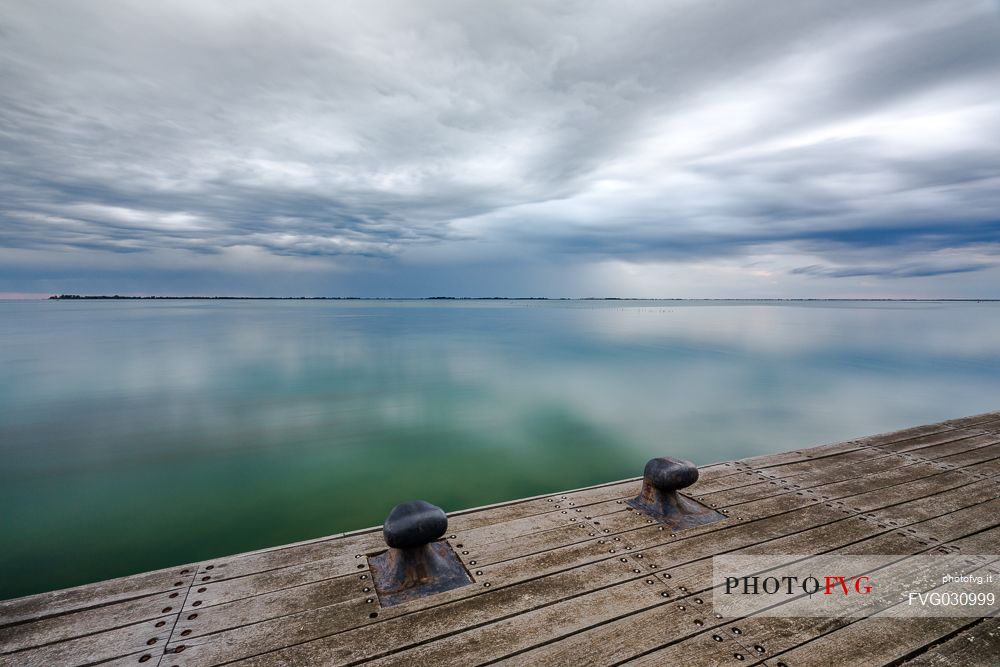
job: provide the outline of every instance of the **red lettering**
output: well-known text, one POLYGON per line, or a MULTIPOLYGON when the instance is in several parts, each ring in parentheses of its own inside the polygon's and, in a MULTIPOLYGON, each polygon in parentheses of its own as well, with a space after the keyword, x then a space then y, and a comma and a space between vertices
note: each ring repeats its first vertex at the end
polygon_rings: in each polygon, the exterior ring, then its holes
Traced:
POLYGON ((848 589, 845 578, 842 576, 825 576, 825 590, 823 594, 828 595, 832 594, 835 584, 839 584, 845 595, 848 595, 848 589))

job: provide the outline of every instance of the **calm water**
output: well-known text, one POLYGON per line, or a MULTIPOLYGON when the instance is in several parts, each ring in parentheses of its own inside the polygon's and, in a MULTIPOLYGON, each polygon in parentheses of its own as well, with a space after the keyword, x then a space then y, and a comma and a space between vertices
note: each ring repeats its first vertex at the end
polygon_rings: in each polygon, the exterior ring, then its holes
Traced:
POLYGON ((395 503, 418 496, 451 510, 635 476, 651 455, 673 454, 704 463, 838 440, 1000 408, 1000 303, 464 302, 79 302, 0 302, 0 573, 0 599, 377 524, 395 503))

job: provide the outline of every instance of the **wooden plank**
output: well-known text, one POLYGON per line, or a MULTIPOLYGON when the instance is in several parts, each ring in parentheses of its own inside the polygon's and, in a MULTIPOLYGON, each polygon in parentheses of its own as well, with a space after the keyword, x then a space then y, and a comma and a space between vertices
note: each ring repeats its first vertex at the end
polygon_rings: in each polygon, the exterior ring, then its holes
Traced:
POLYGON ((753 469, 766 479, 785 477, 812 470, 822 466, 830 466, 848 463, 862 463, 886 456, 891 456, 892 454, 880 451, 867 447, 861 447, 845 452, 836 454, 820 459, 807 459, 775 466, 753 469))
MULTIPOLYGON (((873 491, 861 496, 845 496, 855 501, 851 503, 853 510, 859 512, 874 506, 883 505, 890 499, 902 499, 915 498, 936 493, 945 493, 958 487, 966 487, 959 492, 944 496, 942 507, 951 507, 947 500, 954 499, 963 502, 968 500, 970 505, 977 498, 984 498, 1000 492, 1000 485, 985 482, 971 486, 969 478, 963 475, 942 473, 937 475, 911 482, 909 486, 901 490, 902 496, 898 496, 894 493, 887 495, 881 491, 873 491)), ((732 516, 747 519, 770 515, 802 507, 815 502, 823 502, 820 498, 808 498, 791 494, 778 496, 730 507, 732 516)), ((704 531, 719 529, 721 525, 711 525, 703 528, 704 531)), ((638 521, 638 526, 643 527, 641 515, 633 515, 638 521)), ((847 507, 844 503, 836 500, 836 495, 832 500, 842 507, 847 507)), ((612 534, 618 533, 621 526, 616 526, 612 534)), ((536 549, 541 545, 535 542, 531 547, 536 549)), ((685 535, 693 535, 698 533, 685 531, 685 535)), ((609 525, 608 517, 604 517, 605 525, 609 525)), ((551 546, 559 546, 554 541, 551 546)))
MULTIPOLYGON (((592 590, 597 579, 607 581, 608 576, 635 580, 620 585, 642 588, 648 586, 628 563, 622 563, 617 559, 634 547, 623 543, 617 547, 610 546, 612 538, 605 544, 595 541, 502 564, 484 574, 484 578, 497 587, 487 594, 480 592, 471 598, 424 609, 417 624, 404 617, 392 618, 354 629, 350 634, 341 632, 318 642, 312 641, 304 651, 318 650, 316 655, 299 655, 299 647, 293 647, 289 660, 299 660, 304 664, 327 661, 339 661, 345 655, 355 655, 355 660, 370 657, 362 652, 398 646, 399 642, 429 633, 441 633, 445 627, 458 631, 468 626, 471 619, 478 618, 483 622, 505 615, 515 614, 592 590), (580 570, 581 565, 590 565, 588 570, 580 570), (561 573, 558 577, 541 575, 561 573), (507 582, 518 585, 501 586, 507 582)), ((303 642, 335 632, 337 619, 330 617, 327 610, 316 610, 302 615, 291 624, 294 629, 290 636, 276 637, 266 628, 275 621, 264 621, 257 629, 243 627, 205 638, 204 643, 189 642, 184 654, 193 660, 181 664, 210 664, 212 660, 230 660, 297 642, 303 642), (203 659, 210 650, 213 654, 210 659, 203 659)), ((797 513, 793 512, 751 529, 739 525, 738 535, 725 530, 725 542, 740 545, 757 541, 769 531, 781 533, 813 525, 825 518, 839 518, 839 512, 820 506, 814 506, 797 513)), ((718 549, 716 533, 707 533, 687 541, 698 539, 705 543, 701 548, 710 552, 718 549)), ((461 595, 462 588, 440 596, 461 595)), ((393 607, 379 613, 396 614, 393 607)))
MULTIPOLYGON (((452 529, 456 536, 452 541, 455 545, 474 544, 481 546, 538 532, 564 527, 569 523, 622 511, 626 508, 621 499, 635 497, 641 489, 640 482, 629 486, 627 495, 614 499, 578 507, 573 503, 567 503, 564 508, 558 507, 549 512, 518 519, 498 522, 477 528, 463 531, 452 529)), ((461 551, 462 547, 456 546, 457 551, 461 551)))
POLYGON ((700 502, 721 507, 737 504, 787 491, 800 490, 840 481, 855 479, 860 475, 869 476, 882 472, 913 465, 913 461, 898 455, 886 455, 871 459, 862 465, 856 462, 832 466, 828 469, 818 466, 787 476, 767 476, 761 475, 756 483, 696 496, 700 502))
MULTIPOLYGON (((761 538, 761 531, 757 529, 756 535, 748 538, 749 541, 754 542, 761 538)), ((385 641, 376 641, 364 641, 361 643, 368 644, 383 645, 385 641)), ((647 558, 651 558, 654 560, 659 560, 651 554, 653 552, 648 551, 644 552, 647 558)), ((324 656, 322 657, 314 655, 308 659, 326 659, 330 656, 324 656)), ((718 547, 706 550, 709 555, 718 551, 718 547)), ((303 656, 299 656, 292 659, 297 659, 303 656)), ((358 639, 355 635, 353 639, 358 639)), ((811 525, 812 521, 808 523, 811 525)))
MULTIPOLYGON (((598 490, 630 484, 642 479, 639 477, 567 491, 544 494, 532 497, 502 502, 484 506, 459 510, 448 513, 450 523, 460 526, 472 527, 464 521, 492 521, 497 517, 508 518, 527 516, 532 513, 549 511, 550 507, 539 502, 550 499, 554 501, 562 495, 580 492, 599 492, 598 490), (498 511, 492 515, 487 511, 498 511)), ((366 540, 377 540, 382 526, 377 526, 275 546, 268 547, 235 555, 228 558, 249 558, 272 552, 292 550, 302 547, 338 540, 347 545, 345 538, 361 537, 366 540)), ((714 477, 732 474, 732 469, 743 464, 737 462, 723 462, 700 467, 701 477, 710 479, 714 477)))
MULTIPOLYGON (((991 446, 978 446, 964 453, 945 456, 919 468, 891 473, 887 470, 900 469, 915 464, 893 456, 876 458, 873 464, 866 465, 866 469, 888 473, 876 479, 869 476, 858 477, 857 472, 844 484, 836 485, 819 470, 814 474, 801 474, 790 479, 769 480, 758 485, 744 487, 732 491, 698 497, 702 502, 709 501, 737 512, 742 504, 769 492, 767 485, 775 486, 800 495, 810 495, 822 500, 854 495, 858 502, 851 504, 856 511, 861 511, 865 497, 858 497, 855 492, 873 482, 877 486, 867 494, 878 496, 878 484, 903 479, 911 483, 917 479, 912 473, 917 472, 930 480, 928 487, 933 489, 938 482, 946 485, 941 488, 948 488, 947 483, 958 477, 939 478, 940 470, 959 469, 971 474, 977 471, 972 468, 976 461, 991 459, 984 465, 995 466, 993 456, 998 452, 991 446)), ((834 477, 845 475, 847 471, 841 470, 834 477)), ((943 455, 951 450, 941 450, 943 455)))
POLYGON ((829 475, 824 475, 822 469, 799 474, 790 479, 769 480, 730 491, 698 497, 700 501, 712 506, 734 505, 775 494, 775 489, 802 495, 813 495, 823 500, 850 495, 871 489, 886 487, 941 473, 941 469, 930 463, 908 461, 891 457, 883 457, 887 470, 880 465, 872 465, 874 472, 867 474, 857 465, 833 468, 829 475))
MULTIPOLYGON (((912 500, 886 505, 884 498, 881 507, 873 507, 870 501, 862 504, 867 517, 876 519, 891 529, 896 527, 918 522, 968 507, 976 506, 994 499, 1000 497, 1000 481, 992 480, 977 480, 950 487, 936 488, 934 493, 920 496, 912 500)), ((911 487, 911 491, 922 495, 926 489, 915 484, 911 487)), ((944 474, 936 477, 936 479, 944 478, 944 474)))
MULTIPOLYGON (((652 653, 638 656, 623 664, 636 666, 659 667, 666 665, 709 665, 713 666, 730 664, 735 665, 753 665, 758 663, 753 652, 749 651, 733 638, 713 631, 704 631, 682 641, 671 644, 652 653)), ((507 665, 527 665, 536 664, 541 665, 547 663, 517 662, 504 661, 498 664, 507 665)), ((574 664, 602 664, 594 661, 574 664)))
MULTIPOLYGON (((508 580, 516 581, 525 577, 529 577, 533 574, 540 574, 535 564, 521 565, 515 564, 513 568, 508 567, 508 563, 502 567, 489 569, 485 574, 489 574, 499 583, 508 580)), ((583 546, 584 554, 588 553, 600 555, 604 553, 604 548, 595 551, 593 545, 596 541, 590 538, 591 547, 583 546)), ((198 626, 203 622, 199 619, 198 623, 192 623, 190 628, 182 621, 181 625, 182 629, 192 629, 196 634, 200 634, 203 630, 198 626)), ((411 611, 414 604, 402 605, 393 609, 390 613, 395 613, 411 611)), ((203 608, 204 613, 198 618, 202 619, 210 618, 211 608, 203 608)), ((465 589, 460 589, 450 595, 468 595, 472 593, 465 589)), ((262 607, 269 610, 276 608, 275 601, 270 601, 262 607)), ((292 595, 299 596, 303 592, 296 589, 288 592, 292 595)), ((350 623, 359 623, 358 619, 350 619, 350 623)), ((277 601, 280 595, 275 595, 273 600, 277 601)), ((643 521, 642 525, 646 526, 647 522, 643 521)), ((568 566, 572 567, 572 559, 568 566)), ((437 601, 444 599, 436 597, 437 601)))
MULTIPOLYGON (((565 599, 578 591, 621 581, 631 573, 625 566, 609 568, 603 565, 599 567, 594 565, 527 582, 517 587, 498 588, 495 592, 425 609, 415 618, 404 616, 360 627, 352 617, 346 621, 341 610, 324 607, 292 619, 292 623, 266 622, 191 641, 187 651, 179 656, 181 665, 205 665, 254 656, 298 643, 306 649, 292 647, 283 659, 308 664, 334 664, 367 658, 380 651, 435 637, 444 632, 457 631, 494 619, 496 614, 515 614, 538 605, 565 599), (272 627, 285 630, 283 635, 276 636, 268 630, 272 627), (308 655, 314 648, 318 655, 308 655)), ((264 665, 271 658, 260 658, 264 665)))
POLYGON ((523 518, 569 507, 584 507, 588 505, 626 497, 635 494, 635 489, 641 486, 641 479, 635 478, 613 484, 599 486, 561 494, 557 494, 544 498, 485 511, 459 515, 449 519, 449 527, 454 532, 470 530, 497 522, 523 518))
POLYGON ((1000 436, 992 434, 973 435, 917 447, 894 448, 890 447, 878 448, 899 453, 905 453, 925 459, 938 459, 951 454, 973 450, 977 448, 1000 442, 1000 436))
MULTIPOLYGON (((811 502, 848 495, 833 492, 817 494, 815 498, 797 498, 783 494, 796 488, 803 488, 802 483, 797 486, 781 487, 782 481, 769 480, 758 484, 739 486, 736 490, 696 496, 699 500, 720 508, 738 508, 745 518, 756 518, 806 505, 811 502), (755 501, 768 496, 777 496, 769 503, 756 505, 757 511, 747 506, 751 499, 755 501)), ((544 547, 553 548, 560 542, 582 541, 585 537, 582 532, 566 527, 558 532, 540 533, 531 540, 525 540, 520 536, 493 547, 502 547, 497 551, 470 546, 473 559, 482 564, 527 554, 544 547)), ((837 466, 828 474, 814 470, 801 474, 797 481, 807 481, 811 479, 828 483, 832 480, 843 479, 858 480, 858 470, 856 465, 837 466)), ((604 517, 605 525, 613 524, 614 528, 608 532, 614 533, 629 528, 622 525, 623 518, 631 523, 631 527, 639 528, 650 521, 640 516, 615 514, 604 517)), ((881 464, 869 466, 866 470, 870 473, 892 468, 913 465, 913 461, 893 454, 880 456, 881 464)), ((878 480, 866 477, 866 488, 877 486, 878 480)), ((929 474, 938 473, 937 469, 925 467, 923 471, 929 474)), ((700 490, 700 484, 691 488, 700 490)), ((795 491, 799 497, 805 495, 795 491)), ((600 531, 608 530, 601 526, 600 531)))
POLYGON ((17 624, 0 629, 0 653, 12 652, 109 630, 153 619, 154 624, 162 622, 164 626, 170 624, 179 611, 183 602, 183 591, 167 594, 160 594, 43 618, 34 622, 17 624))
MULTIPOLYGON (((893 494, 889 495, 882 494, 881 498, 885 501, 891 501, 902 502, 915 495, 918 495, 927 489, 920 487, 912 492, 907 493, 908 488, 904 485, 895 488, 893 494)), ((988 495, 993 492, 984 482, 979 491, 980 495, 988 495)), ((943 502, 939 504, 941 511, 946 511, 954 505, 954 502, 950 504, 943 502)), ((492 572, 488 572, 488 574, 500 574, 499 578, 503 579, 503 571, 498 573, 492 572)), ((355 623, 359 622, 357 613, 351 620, 355 623)), ((641 540, 633 539, 629 541, 640 545, 641 540)), ((196 627, 192 629, 196 634, 202 632, 196 627)), ((662 541, 663 538, 662 534, 654 535, 662 541)), ((955 494, 955 498, 960 498, 960 494, 955 494)), ((979 496, 968 496, 973 499, 979 496)), ((625 546, 634 546, 630 544, 625 546)), ((516 576, 512 579, 516 580, 516 576)), ((534 567, 529 567, 529 570, 534 567)))
MULTIPOLYGON (((701 633, 711 639, 708 629, 723 623, 711 616, 710 597, 698 596, 699 591, 711 587, 712 575, 711 555, 672 568, 659 576, 671 575, 665 582, 670 597, 657 606, 609 623, 596 623, 584 632, 568 635, 536 647, 521 657, 530 658, 530 664, 542 666, 573 664, 615 664, 661 648, 669 642, 676 642, 701 633)), ((820 537, 829 544, 840 545, 877 532, 876 528, 863 522, 841 519, 833 524, 805 531, 806 538, 811 542, 820 537)), ((672 645, 669 651, 658 655, 656 664, 669 664, 666 657, 675 658, 677 649, 672 645)), ((775 540, 778 544, 798 537, 801 533, 775 540)), ((787 547, 774 547, 779 553, 787 547)), ((697 660, 691 664, 704 664, 697 660)))
POLYGON ((772 497, 760 502, 754 501, 741 504, 727 506, 728 513, 733 516, 752 514, 756 511, 773 510, 775 514, 780 510, 800 506, 805 502, 827 502, 848 511, 861 512, 874 507, 884 506, 889 498, 895 498, 896 491, 901 491, 909 499, 932 495, 968 485, 976 480, 958 471, 949 471, 907 482, 901 488, 875 489, 863 493, 830 496, 828 492, 824 498, 808 489, 801 492, 805 496, 798 496, 799 492, 772 497))
POLYGON ((607 633, 602 636, 600 645, 592 643, 589 637, 579 635, 504 658, 492 664, 508 667, 521 666, 553 667, 567 665, 600 665, 621 664, 622 660, 634 660, 623 664, 672 665, 692 665, 755 664, 744 648, 731 637, 707 630, 696 624, 696 615, 680 610, 675 604, 667 604, 631 617, 635 623, 653 623, 650 627, 659 637, 661 642, 669 638, 673 642, 666 647, 660 646, 655 657, 638 654, 629 634, 607 633), (735 656, 744 656, 742 661, 735 656))
POLYGON ((967 667, 995 667, 1000 661, 1000 620, 993 618, 986 618, 971 624, 951 638, 910 659, 902 664, 906 667, 950 667, 956 665, 967 667))
POLYGON ((950 443, 961 443, 958 447, 963 447, 969 444, 968 439, 977 438, 989 440, 991 436, 978 431, 963 429, 955 429, 949 431, 939 432, 908 439, 886 441, 867 445, 870 448, 897 453, 912 452, 922 455, 924 451, 933 446, 950 443))
MULTIPOLYGON (((521 656, 536 665, 586 664, 615 664, 655 648, 667 638, 673 640, 704 628, 723 624, 710 613, 710 595, 698 596, 712 586, 711 556, 670 570, 671 578, 664 583, 676 582, 674 592, 677 597, 670 602, 628 617, 598 625, 584 633, 571 634, 537 648, 521 656), (679 611, 696 614, 689 623, 676 628, 679 611)), ((895 550, 900 548, 900 534, 871 522, 865 522, 863 517, 853 516, 830 525, 813 529, 739 550, 740 553, 805 553, 804 546, 812 553, 826 553, 835 545, 847 545, 846 551, 858 550, 850 544, 872 543, 874 536, 888 534, 895 550), (869 539, 856 542, 859 536, 867 535, 869 539)), ((962 515, 945 520, 952 526, 965 526, 966 531, 977 531, 979 526, 962 515)), ((830 624, 829 619, 801 619, 809 637, 815 636, 817 625, 830 624)), ((994 521, 990 506, 976 506, 972 508, 981 521, 994 521)), ((766 651, 758 651, 753 647, 762 645, 744 643, 743 657, 762 657, 766 651)), ((920 549, 917 543, 904 533, 903 553, 920 549)), ((656 664, 665 664, 672 650, 655 655, 656 664)), ((874 552, 887 545, 885 539, 880 539, 874 552)), ((723 638, 736 636, 731 630, 720 634, 723 638)), ((872 550, 871 546, 860 549, 864 551, 872 550)), ((653 557, 648 550, 645 556, 653 557)))
POLYGON ((942 470, 931 463, 919 462, 870 475, 859 475, 854 478, 836 482, 824 483, 815 483, 821 480, 811 480, 809 488, 814 492, 827 495, 831 498, 844 495, 853 495, 876 488, 886 488, 941 474, 942 470))
POLYGON ((856 461, 849 461, 842 465, 836 456, 823 461, 822 466, 812 462, 804 462, 781 467, 780 476, 771 477, 789 482, 799 482, 806 480, 826 479, 845 470, 862 470, 867 474, 905 465, 909 462, 927 462, 932 461, 943 462, 944 458, 961 453, 973 456, 972 452, 1000 442, 1000 436, 956 434, 954 431, 896 443, 886 447, 868 448, 862 452, 864 456, 856 461))
POLYGON ((336 599, 345 599, 356 592, 357 573, 368 571, 366 559, 356 559, 352 554, 319 560, 299 565, 218 581, 198 581, 192 588, 184 607, 185 610, 193 610, 198 607, 204 608, 249 597, 311 584, 322 583, 324 592, 336 599), (361 569, 356 567, 363 564, 361 569))
MULTIPOLYGON (((895 534, 905 534, 909 537, 916 537, 918 545, 931 548, 938 544, 942 544, 970 534, 971 529, 982 530, 996 525, 1000 514, 1000 498, 994 498, 987 501, 911 525, 904 530, 896 531, 895 534)), ((896 553, 876 541, 869 541, 845 548, 844 554, 862 554, 896 553)))
POLYGON ((937 423, 869 436, 853 440, 830 444, 821 445, 778 454, 772 454, 746 458, 738 461, 755 468, 760 468, 778 466, 788 463, 822 458, 831 454, 840 453, 870 445, 875 445, 909 439, 936 433, 951 431, 955 428, 945 423, 937 423))
POLYGON ((973 465, 962 466, 961 470, 970 475, 977 476, 981 478, 994 477, 1000 474, 1000 459, 995 458, 973 465))
POLYGON ((948 637, 953 633, 971 625, 973 621, 968 618, 893 618, 871 617, 854 622, 789 651, 777 655, 775 664, 783 663, 797 667, 826 666, 833 664, 848 664, 860 667, 885 665, 901 659, 927 645, 948 637))
MULTIPOLYGON (((970 476, 958 470, 944 471, 937 474, 909 481, 904 486, 905 492, 919 494, 919 496, 931 496, 946 490, 975 482, 976 478, 970 476)), ((863 492, 846 496, 841 500, 832 501, 839 506, 857 512, 861 512, 885 505, 885 496, 888 491, 881 489, 870 489, 863 492)))
MULTIPOLYGON (((618 485, 602 487, 594 494, 580 492, 575 497, 587 503, 580 508, 570 496, 546 499, 547 512, 460 533, 450 540, 464 560, 483 565, 514 557, 509 547, 512 542, 518 543, 517 556, 532 552, 532 544, 538 544, 539 550, 552 547, 554 537, 558 546, 575 543, 593 536, 582 530, 537 536, 544 531, 579 526, 583 519, 592 520, 594 531, 613 532, 600 524, 602 518, 617 531, 649 524, 651 520, 638 518, 619 500, 588 503, 611 494, 631 497, 639 492, 640 482, 630 482, 618 485), (470 551, 466 542, 478 539, 488 544, 504 539, 507 549, 493 555, 484 546, 470 551), (602 515, 606 512, 614 512, 617 516, 609 518, 602 515)), ((242 574, 251 568, 262 566, 261 559, 250 565, 241 561, 208 564, 214 571, 203 568, 199 575, 198 595, 193 595, 186 606, 186 610, 234 600, 240 597, 269 592, 320 581, 336 576, 349 576, 363 562, 357 555, 343 554, 329 558, 308 561, 302 564, 272 567, 305 557, 301 551, 296 554, 270 551, 263 555, 264 567, 271 568, 255 574, 242 574)), ((335 543, 310 543, 306 548, 312 557, 329 551, 335 543)), ((369 541, 372 536, 364 536, 362 540, 369 541)), ((380 543, 377 550, 385 549, 380 543)))
POLYGON ((595 520, 566 526, 560 529, 542 532, 489 544, 480 548, 472 547, 468 555, 463 557, 471 568, 486 566, 588 541, 598 537, 616 535, 640 528, 653 526, 656 522, 629 508, 622 511, 600 517, 595 520))
POLYGON ((325 594, 330 582, 319 582, 304 586, 263 595, 250 597, 208 608, 186 611, 182 615, 172 639, 175 644, 191 644, 194 638, 272 620, 286 618, 290 621, 307 617, 300 612, 319 610, 315 617, 325 619, 329 628, 350 628, 364 625, 370 622, 368 615, 379 610, 375 596, 370 592, 363 592, 359 581, 355 596, 344 599, 337 590, 337 595, 329 597, 325 594))
POLYGON ((1000 419, 1000 411, 993 411, 979 414, 945 421, 943 424, 955 427, 960 427, 975 426, 976 424, 993 421, 1000 419))
POLYGON ((161 647, 167 642, 172 622, 158 628, 155 621, 147 621, 103 632, 5 654, 0 656, 0 667, 43 667, 87 665, 161 647))
MULTIPOLYGON (((779 661, 792 665, 800 665, 800 657, 812 653, 836 664, 885 664, 906 655, 908 650, 914 650, 936 641, 938 637, 933 623, 925 624, 928 618, 912 619, 886 618, 878 616, 861 619, 785 618, 765 616, 727 620, 725 632, 740 632, 740 641, 746 646, 762 646, 765 650, 761 655, 776 656, 776 660, 769 659, 769 664, 775 664, 779 661), (871 622, 874 629, 896 626, 898 633, 912 627, 919 641, 914 644, 906 644, 907 650, 902 652, 899 644, 891 644, 884 647, 889 653, 869 654, 862 646, 853 648, 857 655, 842 655, 829 652, 829 646, 842 641, 856 641, 865 631, 857 632, 871 622), (839 629, 856 626, 848 635, 836 634, 839 629), (870 657, 875 658, 870 662, 864 662, 870 657)), ((962 547, 968 553, 981 553, 1000 538, 1000 529, 994 528, 985 532, 977 532, 982 525, 996 522, 995 516, 979 510, 979 523, 962 527, 962 523, 946 516, 940 517, 939 522, 947 522, 960 537, 948 545, 962 547)), ((858 543, 860 547, 838 550, 842 553, 878 554, 883 553, 908 553, 905 551, 887 551, 886 547, 900 549, 899 533, 892 532, 858 543)), ((960 626, 973 621, 969 618, 947 619, 958 622, 960 626)), ((831 664, 825 663, 807 662, 803 664, 831 664)), ((919 547, 926 552, 928 547, 919 547)))
POLYGON ((210 577, 209 581, 220 581, 232 578, 258 574, 283 568, 304 565, 317 561, 330 559, 332 563, 338 563, 333 576, 350 573, 358 565, 355 556, 362 555, 367 551, 384 548, 381 533, 367 533, 346 538, 332 539, 298 545, 284 549, 278 549, 261 552, 254 552, 204 562, 199 570, 198 575, 199 580, 206 576, 210 577))
POLYGON ((183 591, 194 577, 198 565, 186 565, 65 589, 0 602, 0 627, 28 621, 139 598, 166 592, 183 591))
MULTIPOLYGON (((367 561, 356 554, 341 554, 333 557, 310 561, 302 564, 270 569, 263 572, 215 580, 211 578, 213 572, 199 573, 197 582, 185 606, 188 611, 252 596, 320 582, 326 582, 320 589, 329 596, 327 605, 361 594, 354 575, 362 572, 367 573, 367 561)), ((528 530, 546 525, 565 527, 567 524, 573 527, 583 526, 583 522, 571 523, 577 516, 596 520, 597 525, 605 517, 572 513, 573 519, 558 509, 548 513, 508 523, 518 523, 511 531, 528 530)), ((485 550, 469 551, 463 541, 471 535, 459 534, 452 542, 465 560, 484 565, 495 562, 500 559, 484 557, 485 550)), ((613 502, 587 505, 587 511, 603 512, 614 511, 624 515, 626 505, 613 502)), ((589 539, 586 532, 578 529, 579 536, 563 542, 568 543, 589 539)), ((501 524, 498 532, 502 533, 507 524, 501 524)), ((297 591, 308 596, 310 591, 297 591)), ((325 544, 324 553, 330 547, 325 544)), ((385 548, 383 543, 379 551, 385 548)))
MULTIPOLYGON (((784 663, 796 665, 800 662, 782 654, 790 648, 805 644, 858 620, 854 619, 804 618, 788 618, 755 616, 750 618, 730 619, 718 625, 719 635, 738 637, 739 641, 747 650, 748 655, 768 658, 777 654, 778 661, 769 659, 771 665, 784 663)), ((866 553, 889 553, 880 550, 889 545, 895 550, 899 549, 898 533, 889 533, 858 544, 867 545, 857 550, 866 553), (886 539, 896 540, 896 544, 888 544, 886 539)), ((823 646, 815 646, 812 652, 822 658, 818 664, 869 664, 857 661, 863 656, 838 656, 824 652, 823 646)), ((963 541, 971 551, 978 551, 982 546, 981 534, 963 541)), ((905 619, 914 626, 919 637, 923 631, 922 619, 905 619)), ((870 664, 881 664, 891 661, 892 657, 882 656, 870 664)), ((706 624, 711 624, 713 618, 720 618, 710 613, 704 614, 706 624)), ((985 540, 995 542, 999 533, 995 531, 985 540)), ((978 528, 970 527, 966 531, 973 532, 978 528)), ((970 619, 957 619, 967 624, 970 619)), ((864 646, 854 648, 864 652, 864 646)), ((710 598, 705 591, 706 604, 710 598)), ((990 520, 987 515, 980 513, 984 517, 990 520)), ((901 554, 907 551, 894 551, 901 554)), ((710 581, 706 576, 703 581, 710 581)))
POLYGON ((985 420, 977 422, 973 427, 982 430, 994 433, 1000 432, 1000 418, 992 418, 994 419, 985 420))
POLYGON ((943 464, 959 467, 967 467, 977 463, 989 461, 1000 457, 1000 443, 994 443, 987 446, 982 446, 955 453, 939 458, 938 461, 943 464))
MULTIPOLYGON (((890 453, 897 447, 900 451, 914 450, 942 443, 958 442, 972 437, 989 437, 979 433, 946 428, 939 428, 932 425, 906 431, 832 445, 827 445, 808 450, 744 459, 741 463, 753 462, 743 474, 746 482, 753 483, 753 473, 785 478, 796 473, 813 471, 818 468, 831 469, 835 465, 839 466, 863 461, 868 462, 890 453)), ((700 485, 698 494, 703 495, 719 489, 735 488, 742 485, 725 483, 700 485)))
MULTIPOLYGON (((341 559, 342 566, 335 574, 347 574, 358 564, 350 560, 356 556, 383 551, 385 547, 380 530, 340 538, 336 537, 303 543, 287 547, 253 552, 205 563, 198 576, 211 576, 213 581, 260 573, 281 568, 302 565, 322 559, 341 559)), ((575 509, 635 495, 641 483, 632 480, 620 482, 498 507, 469 514, 449 515, 449 531, 457 536, 460 531, 472 530, 499 521, 510 521, 542 514, 558 513, 567 508, 575 509)))

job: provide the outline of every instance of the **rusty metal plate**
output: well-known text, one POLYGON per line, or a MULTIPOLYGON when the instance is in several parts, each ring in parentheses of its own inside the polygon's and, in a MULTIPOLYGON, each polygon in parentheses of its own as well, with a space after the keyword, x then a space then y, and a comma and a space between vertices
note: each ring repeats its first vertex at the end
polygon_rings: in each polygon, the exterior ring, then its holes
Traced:
POLYGON ((721 513, 714 510, 695 500, 679 494, 671 494, 670 502, 656 502, 641 495, 626 501, 626 504, 675 531, 681 530, 724 520, 728 518, 721 513))
POLYGON ((413 549, 393 549, 368 557, 368 563, 381 607, 387 607, 411 600, 450 590, 473 583, 474 580, 458 556, 447 542, 438 541, 413 549))

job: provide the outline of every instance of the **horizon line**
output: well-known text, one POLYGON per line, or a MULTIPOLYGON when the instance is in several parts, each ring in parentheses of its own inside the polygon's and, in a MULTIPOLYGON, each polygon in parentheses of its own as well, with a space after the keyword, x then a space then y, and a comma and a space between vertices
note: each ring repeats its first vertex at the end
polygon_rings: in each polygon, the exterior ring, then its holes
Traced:
POLYGON ((529 296, 510 297, 496 296, 423 296, 419 297, 371 296, 244 296, 198 295, 175 296, 157 295, 97 295, 53 294, 48 296, 31 296, 20 300, 320 300, 343 301, 736 301, 745 302, 768 301, 789 301, 793 302, 810 301, 858 301, 881 302, 889 301, 908 302, 997 302, 1000 298, 976 297, 950 298, 920 297, 714 297, 551 297, 529 296))

